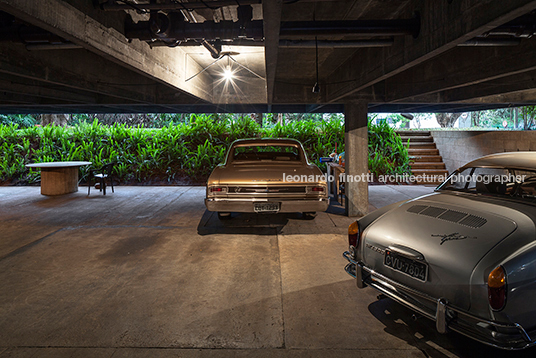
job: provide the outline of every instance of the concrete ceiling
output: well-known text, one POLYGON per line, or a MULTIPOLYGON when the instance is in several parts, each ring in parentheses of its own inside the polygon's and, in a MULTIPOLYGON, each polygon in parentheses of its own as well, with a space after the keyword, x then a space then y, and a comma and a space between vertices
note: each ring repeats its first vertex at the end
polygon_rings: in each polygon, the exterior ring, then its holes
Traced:
POLYGON ((352 0, 344 1, 322 0, 240 0, 236 1, 216 0, 136 0, 112 1, 40 0, 38 6, 34 0, 0 0, 0 113, 149 112, 325 112, 342 111, 346 102, 367 102, 370 111, 387 112, 465 111, 536 103, 536 17, 532 14, 536 7, 536 1, 520 0, 499 1, 495 0, 352 0), (222 78, 223 70, 230 66, 237 76, 232 82, 222 78), (313 86, 318 82, 319 92, 313 93, 313 86))

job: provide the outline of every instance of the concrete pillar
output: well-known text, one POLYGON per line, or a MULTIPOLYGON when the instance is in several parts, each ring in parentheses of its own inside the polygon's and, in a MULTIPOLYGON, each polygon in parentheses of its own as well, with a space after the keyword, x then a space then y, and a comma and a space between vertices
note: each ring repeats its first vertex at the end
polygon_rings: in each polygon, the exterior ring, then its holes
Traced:
POLYGON ((345 170, 347 177, 345 188, 348 216, 352 217, 365 215, 368 211, 368 183, 366 179, 368 171, 368 120, 367 118, 368 110, 366 102, 353 102, 345 104, 345 170), (353 181, 349 180, 349 175, 353 178, 360 178, 366 180, 353 181))

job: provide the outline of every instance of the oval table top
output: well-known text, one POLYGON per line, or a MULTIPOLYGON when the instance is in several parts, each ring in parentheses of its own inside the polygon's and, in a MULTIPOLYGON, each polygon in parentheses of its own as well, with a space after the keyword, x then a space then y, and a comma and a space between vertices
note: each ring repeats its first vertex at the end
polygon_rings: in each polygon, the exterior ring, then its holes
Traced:
POLYGON ((92 164, 92 162, 82 161, 68 161, 64 162, 55 162, 35 163, 24 165, 27 167, 36 168, 51 168, 72 167, 78 167, 92 164))

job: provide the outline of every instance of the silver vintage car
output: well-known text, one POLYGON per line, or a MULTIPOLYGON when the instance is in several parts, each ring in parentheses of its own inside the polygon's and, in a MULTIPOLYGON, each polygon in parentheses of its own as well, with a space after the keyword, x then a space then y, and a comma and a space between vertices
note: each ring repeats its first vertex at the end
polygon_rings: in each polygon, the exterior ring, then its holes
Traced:
POLYGON ((435 320, 438 332, 456 331, 478 341, 504 349, 523 349, 536 343, 536 152, 514 152, 490 155, 470 162, 453 173, 431 194, 411 200, 390 205, 375 211, 351 224, 349 228, 349 250, 342 255, 349 261, 345 271, 355 278, 358 288, 370 286, 427 318, 435 320))
POLYGON ((217 212, 220 219, 230 218, 230 212, 263 213, 279 213, 302 212, 310 216, 319 211, 325 211, 329 205, 326 178, 317 166, 308 162, 304 149, 299 141, 291 139, 250 139, 238 140, 232 143, 227 153, 225 162, 217 166, 208 179, 205 203, 208 210, 217 212))

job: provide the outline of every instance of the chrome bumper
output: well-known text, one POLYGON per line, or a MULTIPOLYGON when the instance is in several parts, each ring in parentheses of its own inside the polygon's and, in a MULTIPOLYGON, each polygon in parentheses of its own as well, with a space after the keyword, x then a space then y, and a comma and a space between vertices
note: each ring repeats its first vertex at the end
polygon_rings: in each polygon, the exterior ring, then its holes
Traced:
POLYGON ((502 349, 513 350, 528 348, 536 344, 536 340, 530 337, 536 337, 536 331, 528 332, 520 325, 516 323, 507 324, 491 321, 475 316, 453 306, 444 298, 435 298, 399 283, 367 267, 363 263, 354 260, 348 250, 342 254, 349 263, 345 266, 345 271, 356 279, 356 283, 359 288, 370 286, 387 296, 403 305, 436 322, 436 328, 439 333, 446 333, 450 330, 457 332, 482 343, 502 349))
POLYGON ((279 213, 306 212, 319 212, 326 211, 329 206, 329 198, 305 199, 288 199, 274 198, 259 200, 258 198, 252 199, 228 199, 224 198, 220 199, 208 198, 204 200, 206 206, 209 211, 224 212, 231 212, 254 213, 254 203, 275 202, 281 203, 279 213))

